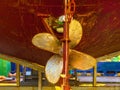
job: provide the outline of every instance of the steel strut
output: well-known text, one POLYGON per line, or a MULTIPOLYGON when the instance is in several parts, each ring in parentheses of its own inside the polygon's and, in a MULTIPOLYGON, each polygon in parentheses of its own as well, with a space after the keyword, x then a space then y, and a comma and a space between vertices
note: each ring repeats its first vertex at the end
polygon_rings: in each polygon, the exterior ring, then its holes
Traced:
POLYGON ((62 42, 63 40, 63 75, 66 77, 63 77, 62 90, 70 90, 69 79, 70 76, 68 72, 69 71, 68 67, 69 59, 69 41, 70 43, 69 36, 69 24, 75 11, 75 4, 74 0, 65 0, 65 11, 64 9, 65 20, 64 27, 63 38, 62 42))

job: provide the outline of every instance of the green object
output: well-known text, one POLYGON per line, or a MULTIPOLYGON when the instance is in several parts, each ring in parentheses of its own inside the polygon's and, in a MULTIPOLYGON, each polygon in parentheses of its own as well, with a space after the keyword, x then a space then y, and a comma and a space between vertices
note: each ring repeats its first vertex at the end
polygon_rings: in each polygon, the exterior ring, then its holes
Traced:
POLYGON ((8 76, 8 74, 11 70, 11 63, 5 60, 1 59, 0 60, 0 75, 3 76, 8 76))
POLYGON ((112 62, 118 62, 119 60, 119 58, 117 57, 113 57, 112 60, 112 62))
POLYGON ((63 25, 63 22, 60 21, 56 22, 60 25, 63 25))
POLYGON ((69 70, 69 74, 73 74, 73 70, 69 70))
POLYGON ((118 55, 119 61, 120 59, 120 55, 118 55))

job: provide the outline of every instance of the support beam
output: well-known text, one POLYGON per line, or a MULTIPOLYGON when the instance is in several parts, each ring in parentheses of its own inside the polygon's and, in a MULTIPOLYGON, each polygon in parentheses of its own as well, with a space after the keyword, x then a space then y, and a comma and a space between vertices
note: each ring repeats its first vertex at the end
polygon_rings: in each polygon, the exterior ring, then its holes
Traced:
POLYGON ((35 70, 44 71, 44 66, 40 65, 36 63, 28 62, 27 60, 21 59, 7 55, 3 54, 0 53, 0 58, 8 61, 13 62, 17 64, 23 65, 30 68, 35 70))
POLYGON ((106 59, 112 58, 112 57, 120 55, 120 51, 112 53, 96 58, 97 60, 98 61, 102 61, 106 59))
POLYGON ((93 86, 96 86, 96 82, 97 70, 97 62, 93 68, 93 86))
POLYGON ((38 71, 38 80, 39 78, 38 83, 38 90, 42 90, 42 72, 40 71, 38 71))
POLYGON ((16 64, 17 68, 16 72, 16 76, 17 86, 20 86, 20 65, 18 64, 16 64))

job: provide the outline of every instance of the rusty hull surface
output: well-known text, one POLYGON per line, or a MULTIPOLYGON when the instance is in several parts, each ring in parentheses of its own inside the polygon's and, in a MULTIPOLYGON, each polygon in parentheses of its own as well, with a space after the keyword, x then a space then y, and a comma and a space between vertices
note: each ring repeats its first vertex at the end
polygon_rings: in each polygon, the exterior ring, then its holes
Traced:
MULTIPOLYGON (((64 7, 63 0, 2 0, 0 3, 0 53, 1 53, 17 57, 18 58, 26 59, 26 60, 37 63, 41 65, 45 65, 47 61, 47 60, 54 54, 40 49, 32 45, 31 40, 34 35, 41 32, 49 32, 45 27, 38 16, 36 16, 36 13, 48 14, 55 17, 60 17, 58 16, 63 15, 64 9, 64 7)), ((118 51, 120 51, 120 9, 119 11, 120 5, 120 0, 75 0, 76 4, 76 11, 74 15, 75 19, 79 20, 83 27, 83 35, 82 39, 79 44, 73 49, 86 53, 95 57, 99 57, 104 55, 118 51)), ((60 35, 58 34, 56 33, 56 35, 60 35)))

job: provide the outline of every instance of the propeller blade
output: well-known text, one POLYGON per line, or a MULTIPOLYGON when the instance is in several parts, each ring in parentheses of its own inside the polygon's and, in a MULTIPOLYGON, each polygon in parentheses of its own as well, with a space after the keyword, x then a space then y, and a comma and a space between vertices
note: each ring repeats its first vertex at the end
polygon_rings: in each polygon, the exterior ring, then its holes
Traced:
POLYGON ((79 52, 75 50, 71 50, 70 52, 69 59, 70 65, 74 68, 82 70, 87 70, 93 67, 93 65, 94 67, 96 63, 96 59, 89 55, 81 52, 79 52))
POLYGON ((40 34, 36 34, 32 39, 32 41, 33 45, 34 45, 39 48, 45 50, 49 51, 50 52, 57 53, 58 54, 61 47, 61 42, 55 37, 49 33, 38 33, 40 34))
POLYGON ((46 77, 49 82, 54 84, 58 82, 59 79, 63 69, 63 58, 59 55, 55 54, 57 55, 53 55, 48 61, 46 65, 45 70, 46 77))
POLYGON ((70 48, 74 48, 80 41, 82 36, 82 27, 80 23, 78 22, 80 21, 78 21, 74 19, 72 20, 71 21, 69 25, 69 37, 71 41, 69 44, 70 46, 70 48))

